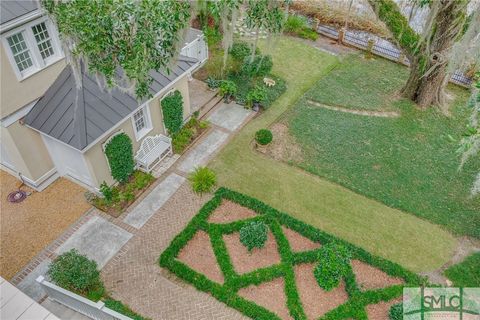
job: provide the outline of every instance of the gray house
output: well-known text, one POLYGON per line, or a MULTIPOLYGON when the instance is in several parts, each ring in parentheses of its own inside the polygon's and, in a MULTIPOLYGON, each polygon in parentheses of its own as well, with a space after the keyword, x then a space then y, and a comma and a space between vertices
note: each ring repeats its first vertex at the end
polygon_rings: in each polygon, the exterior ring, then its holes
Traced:
POLYGON ((176 89, 180 91, 184 101, 184 115, 187 119, 194 111, 190 103, 189 84, 191 74, 205 62, 208 56, 208 50, 202 32, 190 28, 179 57, 170 73, 151 71, 153 81, 149 89, 152 97, 139 102, 133 97, 117 89, 107 92, 101 89, 94 78, 84 70, 82 74, 83 84, 81 90, 76 87, 71 68, 66 64, 55 27, 35 1, 1 1, 0 3, 1 19, 0 30, 2 45, 0 52, 2 73, 1 72, 2 91, 0 103, 0 124, 1 168, 20 178, 33 188, 41 190, 60 176, 66 177, 92 190, 96 190, 102 182, 113 183, 108 163, 103 150, 105 144, 113 135, 123 132, 130 136, 136 153, 142 147, 142 143, 148 136, 151 141, 167 141, 160 104, 161 99, 176 89))

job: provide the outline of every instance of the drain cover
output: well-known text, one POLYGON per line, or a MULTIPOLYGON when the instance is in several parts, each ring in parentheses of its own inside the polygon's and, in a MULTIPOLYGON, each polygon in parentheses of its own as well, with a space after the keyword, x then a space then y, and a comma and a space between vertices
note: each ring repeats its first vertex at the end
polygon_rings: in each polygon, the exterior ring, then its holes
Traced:
POLYGON ((23 201, 27 196, 26 192, 19 190, 17 191, 12 192, 7 196, 7 200, 12 203, 18 203, 23 201))

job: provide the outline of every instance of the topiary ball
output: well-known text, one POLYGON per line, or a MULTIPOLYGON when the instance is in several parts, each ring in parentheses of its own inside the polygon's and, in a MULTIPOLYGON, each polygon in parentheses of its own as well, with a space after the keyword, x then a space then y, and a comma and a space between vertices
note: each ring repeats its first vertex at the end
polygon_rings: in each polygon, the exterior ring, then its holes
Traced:
POLYGON ((344 246, 335 242, 331 242, 323 246, 320 250, 318 264, 314 270, 314 275, 319 286, 326 291, 330 291, 338 286, 342 277, 346 275, 349 269, 349 265, 351 256, 350 251, 344 246))
POLYGON ((261 145, 265 145, 269 144, 272 140, 273 139, 273 135, 271 131, 267 129, 261 129, 256 132, 255 137, 256 141, 261 145))
POLYGON ((240 242, 247 248, 249 252, 255 248, 263 248, 267 239, 267 235, 268 229, 267 225, 261 221, 255 221, 246 225, 240 229, 240 242))
POLYGON ((399 303, 392 306, 389 311, 389 319, 392 320, 402 320, 403 318, 403 304, 401 303, 399 303))

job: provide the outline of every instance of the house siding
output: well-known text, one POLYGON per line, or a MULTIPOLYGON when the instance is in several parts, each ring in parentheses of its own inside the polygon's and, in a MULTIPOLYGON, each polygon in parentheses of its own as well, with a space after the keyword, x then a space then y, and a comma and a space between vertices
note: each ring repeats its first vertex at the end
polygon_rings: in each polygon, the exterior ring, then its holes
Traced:
POLYGON ((6 128, 2 127, 1 130, 2 143, 12 163, 15 167, 15 170, 32 181, 36 181, 54 168, 54 166, 47 149, 40 135, 36 132, 22 125, 18 121, 6 128))
POLYGON ((53 83, 65 66, 65 59, 62 59, 25 79, 21 81, 18 80, 11 64, 6 54, 4 46, 0 45, 1 78, 2 93, 0 99, 0 118, 2 118, 13 113, 42 96, 52 83, 53 83))
MULTIPOLYGON (((107 160, 103 150, 103 144, 113 135, 114 135, 120 131, 122 131, 131 138, 133 147, 134 155, 138 150, 142 141, 147 136, 162 134, 166 134, 164 127, 163 118, 161 110, 160 101, 163 96, 161 96, 149 102, 148 105, 152 122, 152 130, 144 137, 138 141, 136 140, 132 122, 130 117, 126 119, 109 135, 97 143, 85 152, 85 159, 92 174, 92 180, 97 189, 103 181, 110 185, 115 183, 111 175, 107 160)), ((187 119, 190 115, 190 103, 189 96, 188 77, 185 75, 165 91, 166 93, 171 90, 179 90, 182 95, 184 103, 184 118, 187 119)))

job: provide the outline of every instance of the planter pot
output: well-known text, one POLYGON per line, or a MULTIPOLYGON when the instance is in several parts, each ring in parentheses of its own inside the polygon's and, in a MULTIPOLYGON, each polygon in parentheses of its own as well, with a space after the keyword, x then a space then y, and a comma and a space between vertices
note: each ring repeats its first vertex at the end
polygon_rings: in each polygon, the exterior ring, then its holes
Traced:
POLYGON ((258 102, 253 102, 253 106, 252 107, 253 111, 258 112, 260 109, 260 103, 258 102))

